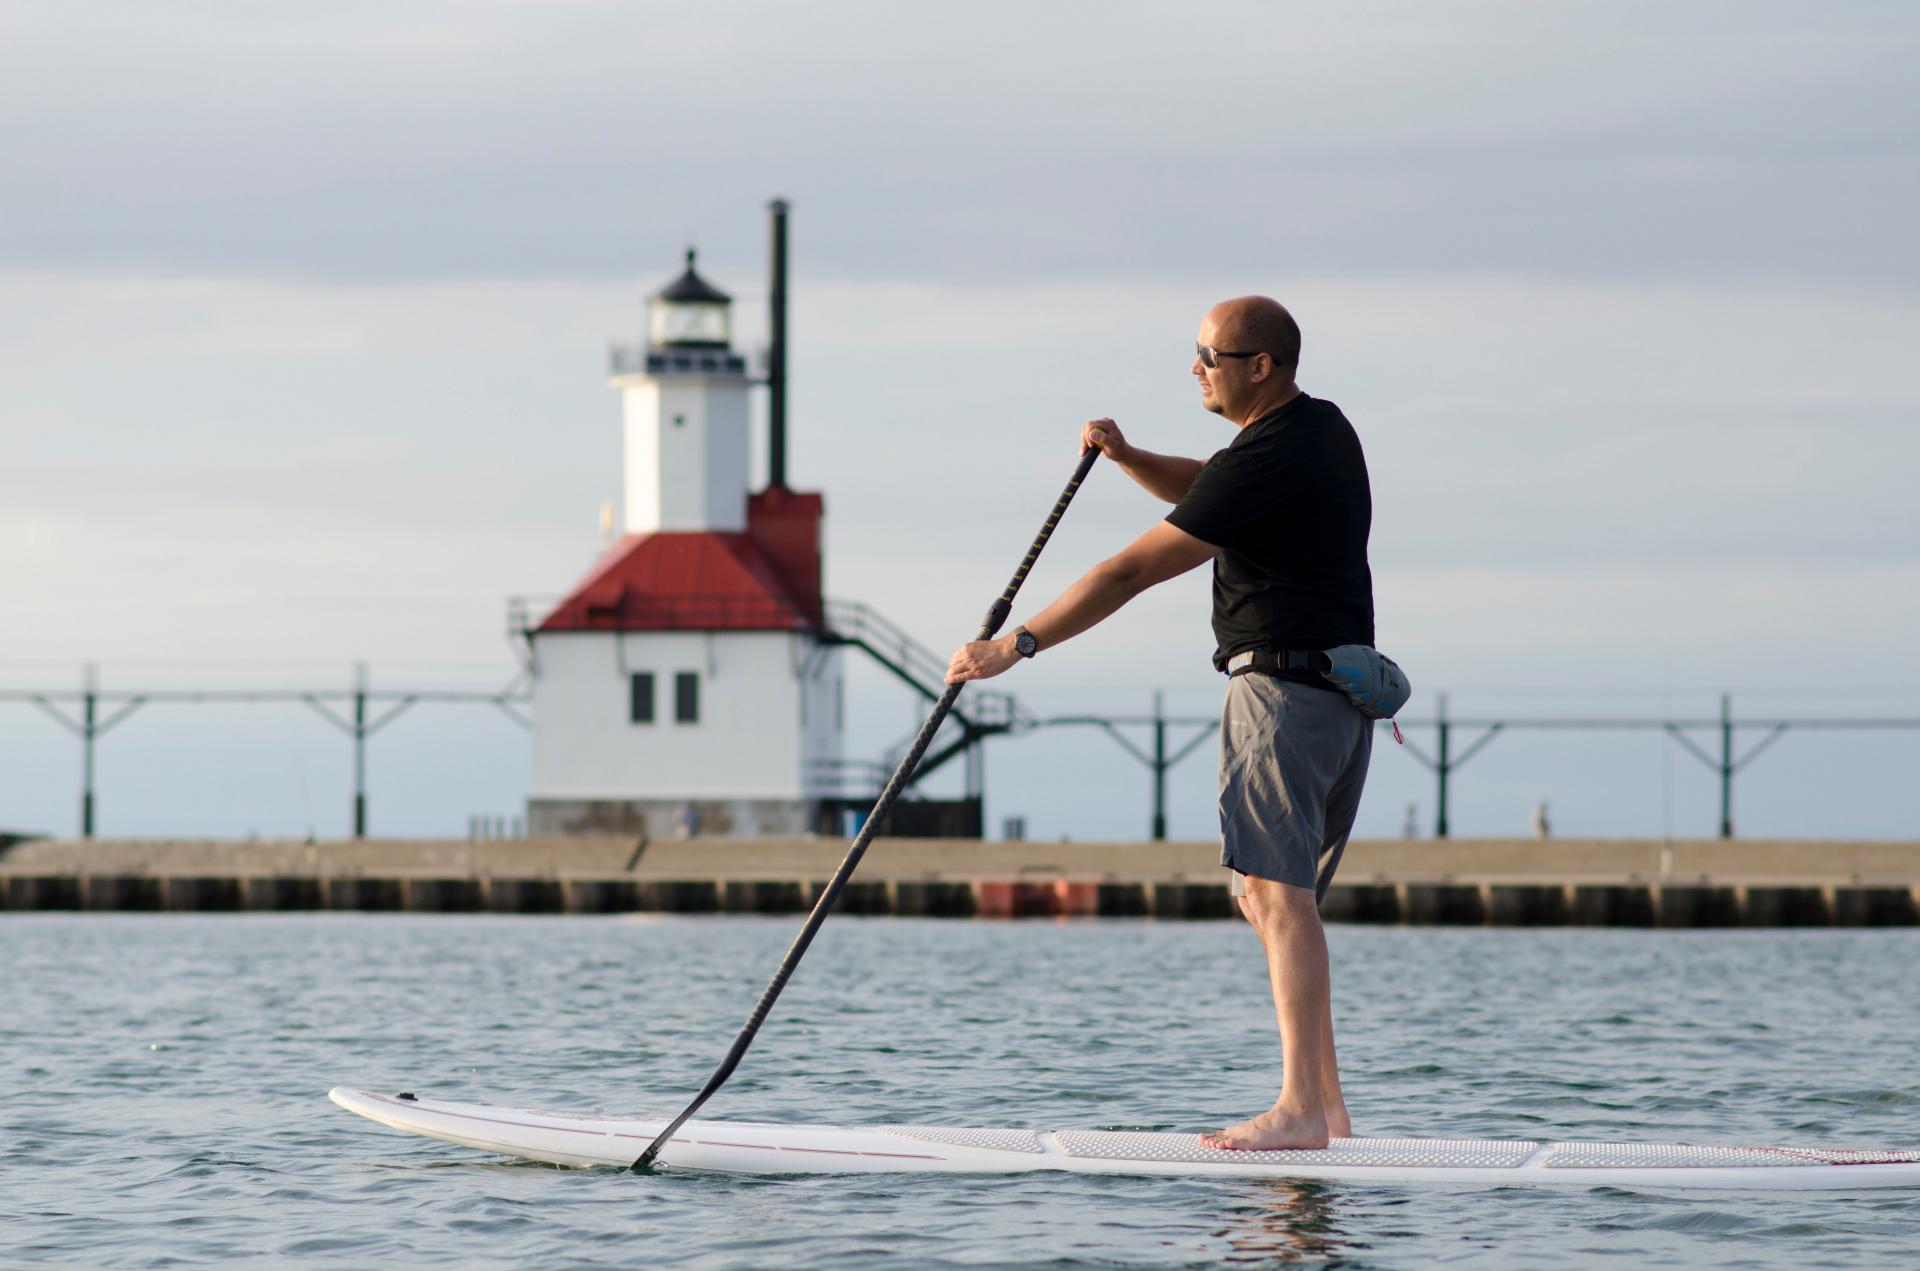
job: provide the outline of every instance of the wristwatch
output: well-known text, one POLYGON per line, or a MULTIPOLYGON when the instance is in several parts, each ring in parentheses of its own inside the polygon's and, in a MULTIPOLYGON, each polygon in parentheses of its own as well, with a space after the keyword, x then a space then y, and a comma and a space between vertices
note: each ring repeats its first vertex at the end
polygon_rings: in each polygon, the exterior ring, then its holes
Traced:
POLYGON ((1022 625, 1016 630, 1014 638, 1014 648, 1021 657, 1030 659, 1034 657, 1038 650, 1037 639, 1022 625))

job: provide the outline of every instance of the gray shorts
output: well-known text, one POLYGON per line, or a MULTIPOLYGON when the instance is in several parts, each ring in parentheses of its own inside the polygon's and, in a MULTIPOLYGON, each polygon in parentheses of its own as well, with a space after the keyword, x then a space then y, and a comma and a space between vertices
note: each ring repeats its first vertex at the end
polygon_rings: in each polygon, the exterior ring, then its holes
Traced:
POLYGON ((1222 832, 1222 864, 1235 871, 1233 894, 1244 894, 1241 874, 1314 890, 1324 898, 1355 821, 1370 758, 1373 727, 1341 694, 1256 673, 1230 678, 1223 708, 1219 808, 1222 832))

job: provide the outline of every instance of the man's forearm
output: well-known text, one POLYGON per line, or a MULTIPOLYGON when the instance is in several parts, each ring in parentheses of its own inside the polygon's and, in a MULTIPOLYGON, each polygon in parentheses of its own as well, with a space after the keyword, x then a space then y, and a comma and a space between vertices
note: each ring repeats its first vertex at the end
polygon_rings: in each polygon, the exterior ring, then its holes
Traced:
POLYGON ((1101 563, 1079 579, 1057 599, 1024 624, 1043 651, 1089 629, 1117 611, 1149 585, 1148 580, 1119 562, 1115 558, 1101 563))
POLYGON ((1151 453, 1137 448, 1131 449, 1121 466, 1128 475, 1155 497, 1170 503, 1178 503, 1184 496, 1204 464, 1202 460, 1151 453))
MULTIPOLYGON (((1041 650, 1050 648, 1086 630, 1111 615, 1139 593, 1217 557, 1221 549, 1195 537, 1164 520, 1149 528, 1123 551, 1093 568, 1024 625, 1041 650)), ((949 661, 947 683, 952 684, 999 675, 1018 663, 1021 657, 1017 631, 991 640, 972 641, 961 646, 949 661)))

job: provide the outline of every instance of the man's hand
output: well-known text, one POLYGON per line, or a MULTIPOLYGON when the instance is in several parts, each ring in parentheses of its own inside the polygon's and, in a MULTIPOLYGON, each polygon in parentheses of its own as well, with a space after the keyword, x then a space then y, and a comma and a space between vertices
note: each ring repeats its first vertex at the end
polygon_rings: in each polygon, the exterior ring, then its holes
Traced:
POLYGON ((1083 428, 1079 453, 1083 456, 1090 449, 1098 448, 1106 458, 1124 466, 1132 457, 1132 448, 1115 422, 1108 417, 1089 421, 1083 428))
POLYGON ((997 676, 1022 659, 1013 644, 1013 638, 1009 636, 993 640, 970 642, 961 646, 953 655, 944 680, 948 685, 997 676))
POLYGON ((1089 450, 1097 449, 1155 497, 1176 505, 1184 497, 1203 465, 1201 460, 1155 454, 1132 446, 1112 419, 1102 418, 1086 422, 1081 432, 1079 453, 1084 456, 1089 450))

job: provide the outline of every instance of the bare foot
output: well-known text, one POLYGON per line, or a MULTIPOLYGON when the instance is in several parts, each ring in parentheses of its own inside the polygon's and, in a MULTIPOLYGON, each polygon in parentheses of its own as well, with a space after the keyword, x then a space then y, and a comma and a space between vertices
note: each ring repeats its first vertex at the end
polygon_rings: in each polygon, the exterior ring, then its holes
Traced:
POLYGON ((1330 1136, 1327 1118, 1323 1113, 1308 1114, 1276 1107, 1249 1120, 1216 1133, 1198 1136, 1202 1145, 1217 1150, 1239 1150, 1320 1149, 1328 1146, 1330 1136))
POLYGON ((1350 1118, 1343 1107, 1338 1110, 1329 1110, 1326 1117, 1329 1135, 1332 1139, 1349 1138, 1353 1136, 1350 1118))

